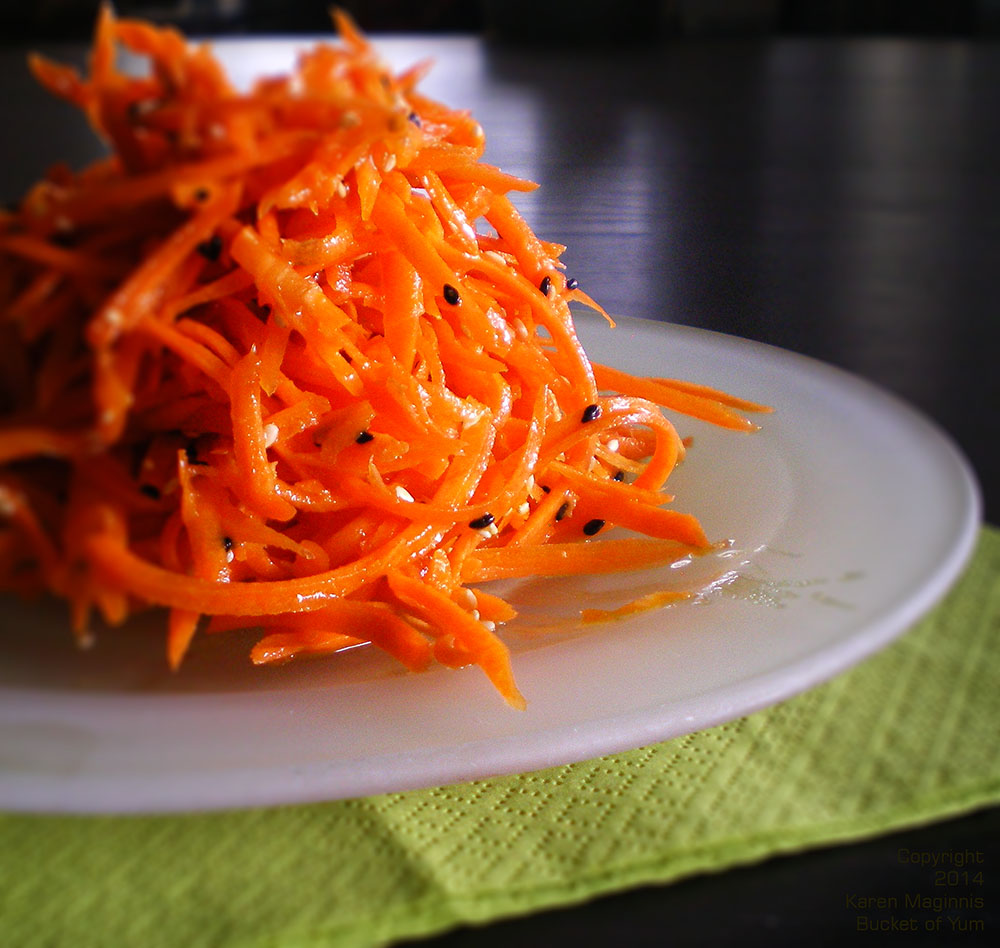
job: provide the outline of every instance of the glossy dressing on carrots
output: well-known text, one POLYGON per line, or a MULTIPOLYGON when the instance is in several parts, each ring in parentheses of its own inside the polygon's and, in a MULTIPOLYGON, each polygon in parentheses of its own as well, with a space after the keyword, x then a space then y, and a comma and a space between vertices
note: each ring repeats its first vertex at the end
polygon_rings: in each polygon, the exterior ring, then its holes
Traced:
POLYGON ((523 706, 498 627, 514 616, 509 603, 481 585, 496 579, 621 571, 671 562, 710 545, 695 518, 672 507, 663 487, 685 449, 662 407, 741 431, 755 428, 740 413, 763 408, 684 381, 636 378, 589 361, 575 333, 570 302, 599 307, 563 274, 559 246, 536 237, 509 197, 535 187, 483 162, 484 135, 473 118, 420 95, 421 66, 395 76, 345 16, 336 16, 342 42, 306 52, 291 75, 260 80, 248 93, 233 89, 208 47, 192 47, 177 32, 114 17, 106 7, 99 18, 88 77, 36 57, 31 65, 42 84, 83 110, 110 146, 110 157, 78 173, 56 167, 0 220, 0 514, 0 578, 15 591, 47 590, 67 599, 81 640, 94 610, 112 625, 147 606, 166 607, 168 661, 178 667, 195 633, 260 627, 254 662, 274 662, 370 642, 409 667, 478 665, 511 706, 523 706), (119 45, 150 60, 148 75, 126 75, 114 65, 119 45), (630 535, 604 538, 610 526, 626 527, 630 535))

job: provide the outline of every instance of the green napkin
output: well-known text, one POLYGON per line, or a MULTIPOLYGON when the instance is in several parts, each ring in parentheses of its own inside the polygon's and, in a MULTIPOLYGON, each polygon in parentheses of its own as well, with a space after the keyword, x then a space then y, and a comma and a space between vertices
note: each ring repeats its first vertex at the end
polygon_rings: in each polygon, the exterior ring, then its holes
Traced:
POLYGON ((986 527, 967 573, 941 606, 888 650, 833 681, 786 703, 720 727, 638 750, 535 773, 429 790, 317 805, 223 813, 139 818, 0 816, 0 940, 6 946, 214 946, 218 948, 316 948, 337 945, 371 945, 572 902, 633 885, 666 881, 822 844, 854 839, 970 810, 1000 799, 1000 759, 996 753, 1000 713, 1000 530, 986 527))

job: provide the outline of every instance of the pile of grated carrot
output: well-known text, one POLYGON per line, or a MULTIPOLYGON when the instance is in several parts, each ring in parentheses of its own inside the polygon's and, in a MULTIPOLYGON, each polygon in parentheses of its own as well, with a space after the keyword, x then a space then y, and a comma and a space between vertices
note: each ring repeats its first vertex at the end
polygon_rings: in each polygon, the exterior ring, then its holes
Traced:
POLYGON ((670 508, 662 488, 685 448, 661 406, 739 431, 755 428, 741 413, 764 408, 688 382, 635 377, 589 361, 575 333, 570 302, 597 307, 563 272, 560 246, 536 238, 507 195, 535 187, 483 162, 484 133, 467 113, 447 108, 416 91, 424 66, 393 75, 346 16, 335 14, 341 40, 302 54, 294 73, 236 91, 207 47, 190 45, 178 32, 116 17, 105 6, 97 23, 88 76, 35 56, 30 67, 47 90, 81 108, 109 145, 109 157, 79 172, 56 166, 0 219, 0 585, 20 593, 51 592, 69 601, 75 634, 85 640, 92 614, 117 625, 139 608, 166 607, 168 663, 178 667, 197 630, 261 629, 250 658, 260 664, 371 642, 409 667, 478 665, 510 705, 524 707, 498 627, 515 615, 510 605, 481 585, 500 578, 620 571, 669 562, 709 544, 696 519, 670 508), (148 74, 132 76, 117 67, 120 46, 149 60, 148 74), (613 524, 642 535, 590 539, 613 524))

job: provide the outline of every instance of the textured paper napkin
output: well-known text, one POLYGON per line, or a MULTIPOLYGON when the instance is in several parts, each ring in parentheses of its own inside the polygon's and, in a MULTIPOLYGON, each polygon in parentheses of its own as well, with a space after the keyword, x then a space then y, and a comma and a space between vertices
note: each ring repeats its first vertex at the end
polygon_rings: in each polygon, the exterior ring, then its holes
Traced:
POLYGON ((0 940, 5 946, 283 948, 376 944, 572 902, 638 884, 662 882, 835 841, 851 840, 965 811, 1000 800, 1000 687, 1000 531, 986 527, 968 571, 943 604, 895 644, 864 664, 811 692, 729 724, 650 747, 546 771, 443 788, 316 805, 184 816, 107 818, 0 815, 0 940))

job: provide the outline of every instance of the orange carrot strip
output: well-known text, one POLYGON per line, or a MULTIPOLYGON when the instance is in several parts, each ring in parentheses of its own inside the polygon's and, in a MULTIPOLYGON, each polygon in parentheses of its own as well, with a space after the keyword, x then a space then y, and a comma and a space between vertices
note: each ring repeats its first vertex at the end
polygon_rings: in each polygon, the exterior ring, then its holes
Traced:
POLYGON ((24 538, 33 552, 40 559, 42 572, 51 579, 59 561, 59 555, 53 542, 45 530, 23 491, 13 485, 0 482, 0 515, 17 524, 24 538))
POLYGON ((267 627, 282 630, 273 632, 260 640, 251 653, 251 660, 260 663, 286 660, 297 654, 324 654, 358 644, 371 643, 391 655, 412 671, 425 670, 432 657, 431 644, 413 626, 384 603, 343 599, 315 612, 267 618, 267 627))
POLYGON ((168 614, 167 651, 167 660, 171 669, 175 671, 180 667, 184 656, 187 652, 197 630, 201 617, 198 613, 172 609, 168 614))
POLYGON ((684 591, 675 591, 665 590, 646 595, 614 609, 600 609, 594 608, 581 610, 580 616, 582 622, 589 624, 625 618, 691 598, 691 593, 684 591))
POLYGON ((195 190, 203 182, 224 182, 238 178, 256 167, 280 160, 301 151, 316 139, 316 132, 309 130, 279 134, 267 140, 259 141, 256 152, 230 155, 173 167, 143 175, 129 176, 109 183, 104 188, 82 189, 62 200, 43 215, 39 215, 41 225, 56 230, 56 220, 66 220, 76 227, 83 227, 104 220, 111 220, 115 212, 128 207, 146 204, 165 197, 179 184, 186 183, 195 190))
POLYGON ((244 477, 237 486, 246 502, 266 518, 285 521, 294 516, 295 508, 280 496, 276 474, 267 455, 267 447, 262 418, 260 378, 260 358, 252 349, 233 369, 229 391, 232 408, 234 440, 233 447, 237 468, 244 472, 244 477))
POLYGON ((467 559, 462 575, 463 582, 473 583, 530 576, 560 576, 625 572, 664 565, 701 551, 678 541, 628 537, 619 539, 594 540, 585 542, 551 543, 536 546, 480 548, 467 559))
MULTIPOLYGON (((708 542, 697 520, 690 515, 658 506, 646 492, 637 491, 633 486, 578 471, 565 464, 554 462, 550 467, 577 495, 580 510, 576 512, 578 519, 590 519, 594 517, 662 539, 675 539, 693 546, 707 546, 708 542)), ((658 493, 658 503, 662 504, 672 498, 658 493)))
POLYGON ((386 289, 383 316, 385 340, 396 361, 408 372, 412 369, 416 351, 416 344, 419 327, 419 320, 423 312, 421 280, 416 270, 402 253, 388 253, 382 257, 383 278, 386 289))
POLYGON ((149 603, 194 611, 204 614, 252 615, 269 615, 320 609, 332 599, 348 595, 415 553, 433 539, 434 529, 414 526, 404 531, 370 553, 364 554, 344 566, 310 576, 293 579, 250 583, 218 583, 194 577, 184 577, 140 558, 114 537, 102 533, 86 539, 86 547, 95 571, 105 578, 114 588, 123 589, 149 603))
POLYGON ((299 655, 328 655, 355 646, 367 644, 367 640, 350 636, 341 632, 314 629, 291 632, 273 632, 260 639, 254 646, 250 653, 251 661, 256 665, 285 663, 299 655))
POLYGON ((215 382, 223 390, 227 390, 231 372, 226 363, 199 341, 183 334, 175 325, 170 325, 159 320, 143 318, 136 328, 139 333, 150 335, 215 382))
POLYGON ((254 284, 251 275, 241 270, 234 270, 215 281, 202 285, 183 296, 175 298, 163 306, 163 318, 167 321, 200 305, 220 299, 225 299, 246 289, 254 284))
POLYGON ((250 227, 244 227, 234 239, 231 249, 232 256, 243 268, 252 274, 264 298, 277 306, 285 322, 310 336, 318 334, 331 340, 335 346, 328 349, 324 361, 347 391, 354 395, 360 395, 361 385, 356 373, 336 349, 347 341, 340 330, 349 322, 349 317, 326 296, 318 284, 303 277, 266 247, 264 242, 250 227))
POLYGON ((9 234, 0 236, 0 251, 4 251, 47 266, 64 273, 87 277, 103 277, 116 278, 122 274, 122 265, 95 257, 77 250, 70 250, 51 244, 40 238, 24 234, 9 234))
POLYGON ((80 435, 70 434, 39 427, 26 427, 4 430, 0 430, 0 464, 35 457, 69 458, 77 454, 84 448, 85 440, 80 435))
POLYGON ((696 396, 703 397, 720 404, 741 411, 755 413, 773 413, 773 407, 766 405, 746 400, 709 386, 682 380, 670 378, 656 378, 652 381, 670 388, 696 396))
POLYGON ((415 578, 393 571, 387 574, 390 587, 400 600, 427 621, 437 626, 444 626, 470 654, 475 656, 475 663, 482 669, 504 699, 515 709, 524 710, 526 703, 514 681, 511 669, 509 652, 505 645, 477 619, 442 592, 415 578))
MULTIPOLYGON (((606 366, 594 364, 595 379, 600 387, 630 394, 725 428, 744 431, 757 430, 758 426, 732 411, 728 405, 713 397, 710 390, 706 388, 698 392, 656 380, 637 378, 625 372, 606 366)), ((755 405, 748 410, 764 410, 755 405)))
POLYGON ((115 291, 88 325, 88 337, 93 345, 105 345, 112 342, 125 331, 132 328, 159 303, 166 283, 179 265, 200 243, 209 237, 222 220, 230 216, 236 208, 239 197, 239 187, 230 187, 213 202, 176 231, 154 252, 145 259, 119 289, 115 291))
POLYGON ((508 198, 497 194, 485 216, 496 229, 502 240, 506 242, 517 259, 522 270, 533 284, 540 280, 547 271, 555 267, 555 261, 548 256, 542 244, 508 198))

